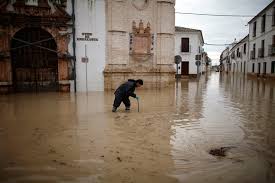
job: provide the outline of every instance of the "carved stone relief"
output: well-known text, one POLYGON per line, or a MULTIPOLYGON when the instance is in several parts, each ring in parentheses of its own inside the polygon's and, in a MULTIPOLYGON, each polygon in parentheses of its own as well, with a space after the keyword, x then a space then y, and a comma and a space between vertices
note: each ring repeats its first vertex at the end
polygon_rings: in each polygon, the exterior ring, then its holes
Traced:
POLYGON ((132 4, 137 10, 141 11, 145 9, 145 7, 146 9, 149 3, 149 0, 131 0, 132 4))
POLYGON ((135 60, 142 61, 148 60, 148 59, 152 54, 154 43, 154 37, 152 33, 151 35, 151 29, 150 24, 148 21, 146 28, 145 28, 142 20, 140 20, 138 28, 135 21, 132 22, 132 33, 130 33, 130 54, 135 60))

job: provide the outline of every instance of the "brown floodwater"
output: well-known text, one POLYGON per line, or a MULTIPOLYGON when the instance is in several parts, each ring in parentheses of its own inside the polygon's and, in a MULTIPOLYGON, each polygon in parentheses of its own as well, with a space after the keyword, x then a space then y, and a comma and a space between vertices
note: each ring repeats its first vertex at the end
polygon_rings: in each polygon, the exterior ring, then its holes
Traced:
POLYGON ((209 182, 230 183, 266 183, 275 182, 275 84, 264 80, 247 78, 242 75, 221 75, 217 72, 203 76, 198 80, 182 80, 168 88, 156 90, 139 90, 135 91, 140 97, 140 112, 135 99, 131 99, 132 105, 130 112, 124 111, 124 106, 120 107, 117 113, 112 113, 113 92, 96 92, 72 94, 61 93, 13 94, 0 97, 0 182, 7 183, 139 183, 172 183, 176 182, 201 183, 209 182), (226 153, 226 157, 216 157, 208 153, 212 148, 231 147, 226 153))

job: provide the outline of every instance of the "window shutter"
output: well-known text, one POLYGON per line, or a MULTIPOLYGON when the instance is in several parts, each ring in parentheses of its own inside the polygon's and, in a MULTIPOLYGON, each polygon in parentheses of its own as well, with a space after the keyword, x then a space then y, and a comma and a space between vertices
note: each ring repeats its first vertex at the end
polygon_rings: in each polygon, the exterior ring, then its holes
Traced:
POLYGON ((189 52, 190 51, 189 48, 189 38, 182 38, 181 41, 181 52, 189 52))

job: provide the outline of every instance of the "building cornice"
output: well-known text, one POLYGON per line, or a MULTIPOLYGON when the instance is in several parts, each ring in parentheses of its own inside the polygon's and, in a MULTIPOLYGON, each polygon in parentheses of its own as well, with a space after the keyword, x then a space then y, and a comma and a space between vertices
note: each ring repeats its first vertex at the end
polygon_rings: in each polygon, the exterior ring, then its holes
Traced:
POLYGON ((275 5, 275 1, 274 0, 268 5, 254 17, 247 23, 249 24, 253 23, 252 22, 263 14, 263 12, 267 11, 268 9, 275 5))

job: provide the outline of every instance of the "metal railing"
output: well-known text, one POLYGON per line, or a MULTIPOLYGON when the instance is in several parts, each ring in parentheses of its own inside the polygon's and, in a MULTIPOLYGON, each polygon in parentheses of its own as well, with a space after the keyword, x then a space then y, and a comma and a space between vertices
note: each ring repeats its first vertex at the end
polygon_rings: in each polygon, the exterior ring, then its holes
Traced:
POLYGON ((268 50, 268 55, 271 56, 275 56, 275 45, 269 45, 268 50))
POLYGON ((241 52, 237 52, 237 58, 242 58, 242 53, 241 52))
POLYGON ((253 49, 250 53, 250 57, 251 59, 255 59, 255 55, 256 55, 254 50, 253 49))
POLYGON ((258 56, 259 58, 263 58, 264 56, 264 48, 259 48, 258 51, 258 56))
POLYGON ((184 51, 182 50, 182 46, 180 46, 181 53, 191 53, 191 48, 192 48, 190 44, 189 46, 189 50, 188 51, 184 51))

